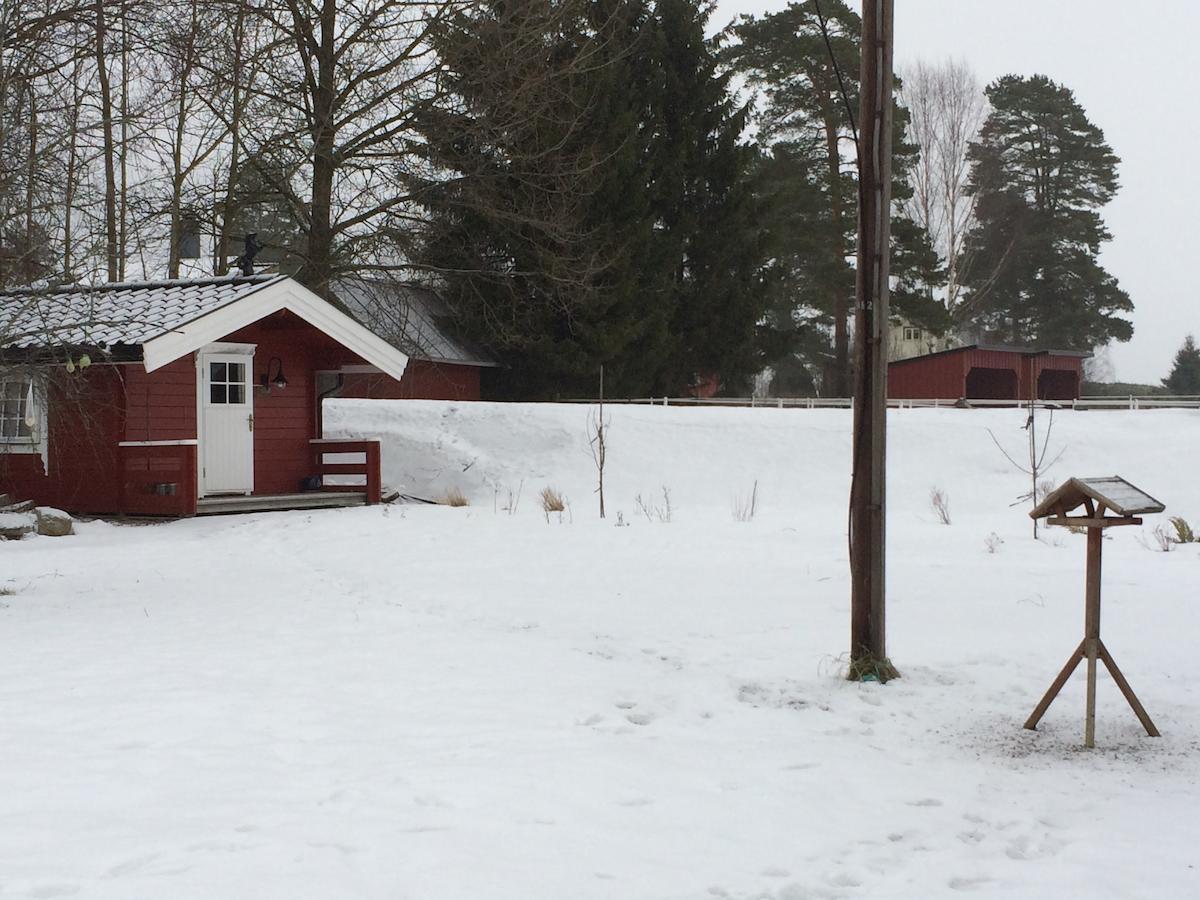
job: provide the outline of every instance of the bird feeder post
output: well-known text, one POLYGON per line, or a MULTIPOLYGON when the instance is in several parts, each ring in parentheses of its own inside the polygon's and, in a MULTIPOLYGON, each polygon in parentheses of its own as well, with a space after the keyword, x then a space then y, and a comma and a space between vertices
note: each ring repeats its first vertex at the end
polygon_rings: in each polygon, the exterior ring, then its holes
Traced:
POLYGON ((1111 527, 1142 524, 1141 513, 1161 513, 1165 508, 1161 503, 1116 476, 1104 478, 1074 478, 1047 496, 1030 514, 1035 520, 1046 518, 1049 525, 1086 528, 1087 532, 1087 557, 1085 587, 1085 615, 1083 639, 1025 723, 1025 728, 1033 730, 1082 660, 1087 660, 1087 679, 1085 725, 1085 747, 1092 748, 1095 744, 1095 719, 1097 664, 1102 661, 1149 736, 1158 737, 1159 732, 1100 638, 1102 547, 1104 529, 1111 527), (1084 514, 1070 514, 1082 507, 1084 514))

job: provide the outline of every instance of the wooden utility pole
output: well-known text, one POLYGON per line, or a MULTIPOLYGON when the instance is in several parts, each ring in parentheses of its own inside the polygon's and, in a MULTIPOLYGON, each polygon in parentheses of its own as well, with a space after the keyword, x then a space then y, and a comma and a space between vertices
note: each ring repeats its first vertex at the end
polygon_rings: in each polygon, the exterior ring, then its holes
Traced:
POLYGON ((851 679, 874 678, 884 681, 898 674, 887 660, 885 634, 885 585, 887 342, 889 294, 889 254, 892 152, 893 0, 863 0, 858 158, 859 202, 855 316, 853 477, 850 510, 851 612, 851 679))

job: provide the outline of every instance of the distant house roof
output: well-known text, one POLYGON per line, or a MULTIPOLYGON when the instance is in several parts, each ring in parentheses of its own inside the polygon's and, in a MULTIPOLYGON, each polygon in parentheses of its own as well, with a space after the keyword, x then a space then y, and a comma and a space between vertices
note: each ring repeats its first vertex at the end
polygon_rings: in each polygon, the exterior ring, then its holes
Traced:
POLYGON ((449 308, 435 291, 423 285, 383 278, 352 276, 335 280, 332 290, 353 316, 369 329, 413 358, 437 362, 484 367, 496 366, 497 362, 483 350, 455 335, 449 324, 451 316, 449 308))
POLYGON ((123 283, 0 292, 0 351, 27 351, 66 346, 96 348, 140 347, 146 371, 152 371, 284 308, 331 337, 395 379, 402 378, 409 356, 289 277, 280 274, 178 281, 123 283))
POLYGON ((994 344, 969 344, 927 354, 907 358, 890 362, 893 366, 913 363, 935 357, 972 351, 996 352, 1016 354, 1024 357, 1039 356, 1058 356, 1084 359, 1093 356, 1091 352, 1083 351, 1052 349, 1040 349, 1018 346, 994 344))

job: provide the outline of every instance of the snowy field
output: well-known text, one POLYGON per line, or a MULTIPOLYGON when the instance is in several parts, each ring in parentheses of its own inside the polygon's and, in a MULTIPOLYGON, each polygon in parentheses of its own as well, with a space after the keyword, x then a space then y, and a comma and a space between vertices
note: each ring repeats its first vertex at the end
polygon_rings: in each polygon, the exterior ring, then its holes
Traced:
MULTIPOLYGON (((808 898, 1184 898, 1200 896, 1200 700, 1194 646, 1200 631, 1200 543, 1158 553, 1151 527, 1116 529, 1105 545, 1104 638, 1164 735, 1148 739, 1102 669, 1095 751, 1084 751, 1081 672, 1033 733, 1020 726, 1082 635, 1083 538, 1058 529, 1033 542, 1024 505, 1011 505, 1028 484, 994 447, 988 429, 1016 456, 1025 446, 1020 411, 910 410, 891 414, 889 651, 904 677, 885 686, 842 681, 848 622, 845 521, 851 417, 844 411, 611 408, 606 521, 598 520, 585 407, 340 401, 326 413, 335 434, 383 437, 385 482, 414 496, 462 489, 468 508, 416 505, 212 518, 149 526, 82 523, 75 538, 29 538, 0 548, 0 898, 411 898, 425 900, 808 898), (546 518, 536 495, 547 484, 567 495, 569 510, 546 518), (928 501, 935 485, 949 496, 951 525, 939 524, 928 501), (757 481, 757 510, 752 522, 735 517, 757 481)), ((1051 437, 1054 476, 1122 474, 1200 527, 1200 413, 1159 411, 1059 413, 1051 437)))

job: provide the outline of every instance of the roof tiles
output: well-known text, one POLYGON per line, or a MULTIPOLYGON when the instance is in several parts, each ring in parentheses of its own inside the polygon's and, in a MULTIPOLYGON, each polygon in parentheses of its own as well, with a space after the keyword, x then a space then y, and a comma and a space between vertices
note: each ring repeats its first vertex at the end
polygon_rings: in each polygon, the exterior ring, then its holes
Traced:
POLYGON ((124 283, 0 292, 0 349, 36 349, 51 346, 88 346, 139 345, 169 332, 280 280, 286 276, 268 274, 245 277, 231 277, 200 280, 124 283))

